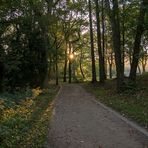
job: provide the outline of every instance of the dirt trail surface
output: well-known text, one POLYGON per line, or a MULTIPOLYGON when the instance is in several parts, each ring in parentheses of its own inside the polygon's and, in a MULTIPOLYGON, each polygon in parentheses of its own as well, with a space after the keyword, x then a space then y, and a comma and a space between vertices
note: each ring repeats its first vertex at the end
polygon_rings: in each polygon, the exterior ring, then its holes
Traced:
POLYGON ((52 119, 48 137, 48 141, 46 147, 49 148, 148 148, 148 137, 145 136, 131 127, 126 123, 109 111, 101 106, 97 104, 93 101, 94 96, 88 93, 80 86, 76 84, 72 84, 70 85, 63 85, 57 97, 55 102, 55 106, 52 119))

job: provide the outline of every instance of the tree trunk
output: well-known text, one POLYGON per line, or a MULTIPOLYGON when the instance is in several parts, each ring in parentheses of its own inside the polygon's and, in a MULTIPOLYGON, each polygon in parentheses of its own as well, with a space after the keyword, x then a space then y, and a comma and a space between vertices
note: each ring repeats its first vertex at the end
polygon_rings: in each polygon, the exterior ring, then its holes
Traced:
POLYGON ((96 72, 95 61, 94 46, 93 32, 92 23, 92 13, 91 15, 92 11, 91 4, 91 0, 89 0, 89 15, 90 29, 90 37, 91 51, 91 55, 92 69, 92 83, 96 82, 97 81, 96 78, 96 72))
POLYGON ((84 80, 85 78, 85 77, 82 67, 82 47, 81 49, 80 62, 80 71, 83 78, 84 80))
POLYGON ((103 59, 102 59, 104 64, 103 68, 105 69, 103 71, 104 75, 104 79, 106 79, 106 69, 105 62, 106 64, 105 55, 105 21, 104 8, 104 0, 102 0, 102 4, 101 2, 102 6, 102 47, 103 55, 103 59))
POLYGON ((143 57, 141 62, 142 64, 143 73, 147 72, 146 71, 147 58, 145 54, 144 57, 143 57))
POLYGON ((143 64, 142 63, 143 73, 145 73, 146 69, 145 71, 145 66, 147 65, 143 64))
POLYGON ((143 0, 141 4, 139 18, 138 17, 138 22, 137 26, 135 39, 134 43, 133 52, 133 57, 131 67, 129 78, 130 82, 134 84, 136 83, 136 73, 139 60, 140 48, 141 38, 144 31, 144 18, 146 13, 146 9, 148 6, 148 2, 147 0, 143 0))
POLYGON ((49 82, 51 79, 51 74, 52 64, 52 60, 50 56, 49 57, 49 65, 48 76, 49 74, 48 78, 49 82))
POLYGON ((110 56, 108 58, 109 72, 109 78, 112 79, 112 72, 113 60, 113 53, 110 53, 110 56))
POLYGON ((112 9, 111 11, 110 4, 109 0, 106 0, 107 10, 108 8, 108 13, 111 23, 112 30, 113 46, 115 54, 116 71, 117 73, 117 91, 119 92, 123 90, 124 84, 124 79, 123 66, 121 56, 121 47, 120 30, 119 15, 118 0, 113 0, 113 9, 112 7, 113 11, 112 9))
POLYGON ((71 83, 71 60, 69 60, 69 83, 71 83))
POLYGON ((103 83, 104 83, 105 77, 104 75, 105 71, 104 65, 103 50, 101 48, 101 38, 100 23, 100 12, 98 2, 98 0, 95 0, 96 9, 96 13, 97 27, 97 44, 98 48, 99 62, 99 74, 100 82, 103 83))
POLYGON ((111 80, 112 78, 112 64, 109 64, 109 74, 111 80))
POLYGON ((131 68, 132 62, 132 57, 130 52, 129 55, 129 62, 131 68))
POLYGON ((47 81, 48 71, 48 45, 49 41, 48 43, 49 39, 48 32, 48 28, 45 22, 43 22, 41 26, 42 30, 43 42, 44 40, 43 45, 44 43, 44 47, 43 51, 44 49, 44 54, 41 54, 45 57, 42 57, 42 63, 43 63, 45 64, 41 66, 44 66, 44 71, 41 72, 42 77, 43 81, 41 82, 42 84, 40 85, 44 88, 45 87, 46 88, 48 84, 47 83, 48 79, 47 81))
POLYGON ((60 84, 59 83, 59 79, 58 70, 58 52, 57 51, 58 49, 56 47, 56 61, 55 66, 56 78, 56 85, 60 84))
MULTIPOLYGON (((106 35, 105 42, 105 49, 106 47, 105 54, 106 55, 105 62, 105 68, 106 78, 107 80, 108 70, 108 49, 107 51, 108 47, 108 37, 106 35)), ((108 35, 108 32, 107 33, 108 35)))
POLYGON ((72 54, 71 47, 71 43, 69 43, 69 83, 71 83, 71 77, 72 73, 71 66, 72 63, 70 62, 72 62, 70 58, 71 52, 72 54))
POLYGON ((65 56, 64 71, 63 83, 64 82, 68 81, 67 80, 66 76, 67 78, 67 43, 66 43, 65 56))
POLYGON ((113 60, 113 53, 111 53, 111 57, 109 58, 111 58, 110 65, 110 77, 112 80, 112 72, 113 60))
POLYGON ((141 76, 141 71, 139 63, 138 65, 138 71, 141 76))
POLYGON ((125 56, 124 58, 125 54, 125 18, 124 14, 125 8, 125 4, 124 0, 122 0, 122 6, 123 4, 122 11, 123 11, 122 14, 123 15, 122 18, 122 58, 123 68, 123 72, 124 74, 124 69, 125 63, 124 65, 125 56))

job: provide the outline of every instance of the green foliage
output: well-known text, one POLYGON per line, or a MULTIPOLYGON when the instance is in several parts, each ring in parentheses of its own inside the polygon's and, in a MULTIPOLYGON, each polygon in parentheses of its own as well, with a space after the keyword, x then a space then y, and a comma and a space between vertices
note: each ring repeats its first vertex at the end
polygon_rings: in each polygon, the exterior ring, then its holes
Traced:
POLYGON ((0 52, 3 53, 3 56, 0 56, 0 60, 4 67, 3 81, 4 85, 13 89, 16 87, 24 87, 28 86, 28 85, 32 87, 41 86, 45 78, 47 71, 47 55, 48 41, 47 43, 48 38, 45 35, 46 29, 46 25, 48 25, 47 16, 46 18, 45 11, 46 11, 44 7, 45 1, 36 1, 30 0, 32 1, 20 1, 22 2, 14 1, 2 1, 0 9, 0 34, 1 38, 0 43, 0 52))
POLYGON ((43 147, 45 143, 46 136, 50 118, 52 106, 52 101, 54 96, 57 91, 57 87, 53 86, 52 86, 47 89, 42 90, 38 88, 32 90, 28 89, 27 91, 21 92, 16 92, 15 94, 5 93, 0 95, 0 113, 1 111, 0 118, 0 147, 4 148, 7 147, 14 147, 14 148, 18 146, 18 144, 22 146, 20 147, 26 148, 30 147, 34 148, 39 147, 43 147))
MULTIPOLYGON (((90 56, 89 33, 88 6, 85 0, 71 1, 66 1, 32 0, 27 1, 23 0, 19 1, 15 0, 2 0, 0 7, 0 92, 2 89, 7 89, 11 90, 17 87, 32 87, 43 86, 47 75, 55 75, 55 65, 57 64, 59 68, 59 77, 62 77, 64 64, 67 55, 69 51, 65 52, 66 46, 70 41, 72 44, 73 52, 77 54, 74 62, 75 69, 71 71, 76 74, 77 79, 84 80, 91 80, 91 66, 90 62, 91 60, 90 56), (80 69, 80 58, 81 60, 85 79, 80 69), (82 57, 81 54, 81 49, 82 51, 82 57)), ((132 60, 132 52, 137 23, 137 19, 139 14, 139 9, 140 5, 139 0, 130 1, 126 0, 124 11, 122 1, 119 1, 120 20, 121 30, 121 35, 124 28, 125 36, 125 60, 128 61, 130 57, 132 60), (124 26, 122 29, 123 17, 124 19, 124 26)), ((106 7, 104 8, 105 30, 105 62, 109 61, 111 53, 114 55, 112 48, 111 26, 106 11, 106 7)), ((147 31, 143 34, 141 47, 142 51, 141 55, 141 62, 146 56, 146 49, 144 48, 147 44, 147 31), (144 50, 145 54, 142 54, 144 50)), ((96 50, 95 50, 97 74, 98 72, 98 55, 96 50)), ((97 41, 95 32, 94 30, 94 43, 95 49, 97 49, 97 41)), ((145 22, 145 30, 147 30, 147 17, 146 13, 145 22)), ((92 1, 92 13, 94 13, 95 5, 92 1)), ((100 10, 102 12, 101 0, 99 3, 100 10)), ((95 30, 97 21, 93 20, 95 30)), ((100 21, 102 19, 100 11, 100 21)), ((68 74, 68 66, 66 71, 68 74)), ((68 58, 67 59, 67 65, 68 63, 68 58)), ((113 61, 114 63, 114 56, 113 61)))

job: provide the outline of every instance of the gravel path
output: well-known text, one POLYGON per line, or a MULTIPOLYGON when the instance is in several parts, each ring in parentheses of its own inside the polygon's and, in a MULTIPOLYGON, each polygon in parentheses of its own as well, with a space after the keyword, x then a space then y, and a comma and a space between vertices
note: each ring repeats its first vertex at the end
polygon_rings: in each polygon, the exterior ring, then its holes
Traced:
POLYGON ((111 112, 101 106, 97 104, 93 101, 94 98, 95 97, 85 91, 82 87, 76 84, 72 84, 70 85, 63 85, 57 97, 55 102, 55 106, 52 119, 48 137, 48 141, 46 147, 49 148, 148 148, 148 137, 145 136, 131 127, 126 123, 118 117, 111 112))

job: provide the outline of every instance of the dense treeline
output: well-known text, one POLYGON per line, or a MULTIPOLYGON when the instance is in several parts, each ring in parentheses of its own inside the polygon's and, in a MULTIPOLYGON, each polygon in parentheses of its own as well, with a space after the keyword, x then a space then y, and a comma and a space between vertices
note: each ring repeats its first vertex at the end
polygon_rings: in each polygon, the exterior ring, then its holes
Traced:
POLYGON ((64 82, 66 82, 68 77, 70 84, 72 80, 78 81, 83 80, 90 80, 90 76, 92 82, 96 82, 99 76, 100 83, 104 83, 107 77, 113 78, 113 67, 116 67, 116 71, 114 75, 117 75, 117 89, 120 90, 125 89, 126 85, 125 84, 124 75, 128 65, 130 65, 130 75, 129 80, 133 85, 136 81, 137 66, 140 72, 142 67, 144 72, 146 72, 148 35, 148 2, 145 0, 135 0, 131 1, 127 0, 114 0, 111 2, 108 0, 98 0, 92 1, 80 0, 74 1, 76 0, 37 0, 19 1, 9 0, 11 1, 2 0, 0 3, 0 89, 5 88, 13 89, 17 87, 34 87, 38 86, 43 87, 47 85, 48 80, 54 78, 57 85, 59 80, 62 76, 64 82))
POLYGON ((47 27, 49 24, 48 20, 46 19, 48 14, 47 7, 48 9, 48 4, 43 1, 42 2, 38 1, 15 1, 1 1, 0 8, 0 50, 1 54, 0 57, 1 85, 5 85, 14 88, 18 86, 22 87, 29 86, 42 86, 46 76, 48 63, 47 62, 47 51, 50 46, 48 40, 48 36, 46 35, 47 27))

